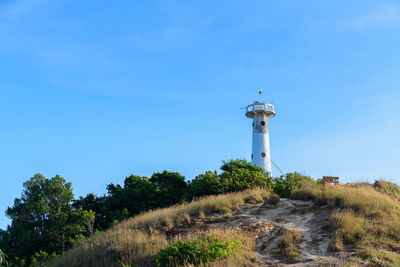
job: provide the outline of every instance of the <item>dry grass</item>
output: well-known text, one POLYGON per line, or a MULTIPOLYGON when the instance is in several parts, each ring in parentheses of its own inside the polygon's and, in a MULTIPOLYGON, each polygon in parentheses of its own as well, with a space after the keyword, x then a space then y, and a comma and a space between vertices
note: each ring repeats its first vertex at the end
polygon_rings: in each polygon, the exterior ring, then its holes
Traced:
POLYGON ((245 203, 260 203, 267 199, 272 194, 264 189, 252 189, 241 192, 207 197, 187 203, 177 205, 167 208, 150 211, 134 217, 123 222, 116 227, 120 228, 139 229, 150 233, 161 230, 167 230, 178 224, 188 222, 194 217, 198 217, 199 218, 217 213, 229 214, 238 209, 239 206, 245 203))
MULTIPOLYGON (((228 215, 235 211, 241 205, 245 203, 250 203, 263 202, 272 194, 264 189, 253 189, 242 192, 216 196, 211 196, 187 203, 182 204, 163 209, 159 209, 141 214, 118 224, 106 231, 98 234, 90 238, 83 243, 66 252, 63 256, 51 263, 51 266, 65 266, 69 267, 82 266, 155 266, 154 257, 160 250, 172 244, 178 238, 168 239, 164 233, 166 231, 177 225, 190 222, 193 217, 203 218, 214 213, 224 213, 228 215)), ((224 241, 238 240, 242 242, 242 248, 239 253, 238 257, 226 259, 222 261, 210 264, 217 266, 251 266, 254 259, 252 251, 254 247, 254 240, 245 234, 231 231, 213 231, 212 234, 224 241)), ((195 238, 199 233, 191 233, 193 234, 177 237, 182 240, 190 240, 195 238)))
POLYGON ((400 204, 396 198, 390 195, 377 190, 371 184, 352 184, 348 185, 329 186, 309 185, 304 188, 293 193, 291 197, 296 199, 313 200, 320 205, 327 205, 336 209, 331 218, 333 233, 331 248, 338 251, 342 251, 345 244, 350 244, 354 247, 357 257, 372 264, 379 265, 400 266, 400 204))
POLYGON ((400 201, 400 187, 397 185, 393 183, 381 180, 375 182, 374 187, 376 189, 379 191, 389 195, 400 201))
POLYGON ((301 233, 299 231, 295 230, 287 230, 287 228, 284 232, 282 237, 278 240, 276 249, 276 253, 289 263, 294 263, 298 261, 300 259, 301 253, 298 247, 303 237, 301 233))

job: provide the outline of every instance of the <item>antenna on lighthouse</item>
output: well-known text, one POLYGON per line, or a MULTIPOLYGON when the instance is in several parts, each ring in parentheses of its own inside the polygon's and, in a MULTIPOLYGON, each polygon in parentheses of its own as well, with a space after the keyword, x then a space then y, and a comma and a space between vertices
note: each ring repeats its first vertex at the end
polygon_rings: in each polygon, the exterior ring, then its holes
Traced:
POLYGON ((262 100, 262 88, 259 89, 260 103, 262 100))

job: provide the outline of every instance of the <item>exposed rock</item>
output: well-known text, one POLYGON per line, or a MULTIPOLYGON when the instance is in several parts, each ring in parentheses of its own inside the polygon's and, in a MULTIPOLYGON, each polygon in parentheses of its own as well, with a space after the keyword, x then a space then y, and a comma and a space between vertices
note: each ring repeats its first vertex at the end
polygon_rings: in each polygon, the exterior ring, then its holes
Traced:
POLYGON ((347 262, 352 254, 350 251, 339 253, 335 253, 328 250, 329 245, 331 241, 331 234, 329 230, 331 210, 328 206, 316 206, 310 201, 305 201, 285 199, 275 199, 262 204, 246 204, 240 207, 238 211, 230 216, 211 216, 202 219, 192 218, 190 223, 183 224, 167 231, 167 235, 171 237, 177 235, 187 233, 194 231, 205 231, 209 229, 233 229, 239 231, 245 231, 250 234, 253 234, 256 241, 256 252, 261 266, 339 266, 352 263, 347 262), (276 251, 277 242, 282 235, 285 229, 293 229, 299 231, 303 236, 302 240, 299 247, 301 254, 300 260, 296 263, 292 264, 288 264, 281 258, 277 256, 276 251))

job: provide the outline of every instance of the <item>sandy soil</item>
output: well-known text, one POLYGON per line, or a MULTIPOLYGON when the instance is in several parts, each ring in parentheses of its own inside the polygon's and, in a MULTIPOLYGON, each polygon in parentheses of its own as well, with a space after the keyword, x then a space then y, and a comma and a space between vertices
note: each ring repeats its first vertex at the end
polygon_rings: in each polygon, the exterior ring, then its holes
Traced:
POLYGON ((331 233, 329 229, 330 218, 332 210, 328 207, 315 207, 312 202, 286 199, 283 198, 274 205, 268 203, 253 205, 248 204, 240 207, 238 212, 234 213, 231 217, 216 214, 213 216, 202 219, 194 219, 189 223, 173 229, 168 235, 173 236, 194 231, 205 231, 208 229, 234 229, 240 231, 245 231, 255 237, 256 241, 256 252, 261 266, 334 266, 353 265, 349 262, 352 252, 334 253, 329 250, 329 245, 331 241, 331 233), (286 263, 275 251, 277 242, 282 235, 285 229, 294 229, 302 233, 303 238, 299 248, 301 252, 301 259, 296 263, 286 263))
POLYGON ((274 206, 266 204, 256 207, 241 207, 238 213, 260 221, 270 223, 270 228, 259 231, 256 241, 256 250, 262 265, 271 266, 337 266, 344 265, 347 261, 349 253, 336 253, 330 252, 328 248, 331 241, 331 235, 329 231, 329 219, 332 211, 327 207, 323 207, 315 208, 312 202, 286 199, 282 199, 274 206), (294 264, 287 264, 274 253, 277 241, 282 234, 284 229, 294 229, 302 233, 303 237, 301 244, 300 243, 301 258, 299 262, 294 264))

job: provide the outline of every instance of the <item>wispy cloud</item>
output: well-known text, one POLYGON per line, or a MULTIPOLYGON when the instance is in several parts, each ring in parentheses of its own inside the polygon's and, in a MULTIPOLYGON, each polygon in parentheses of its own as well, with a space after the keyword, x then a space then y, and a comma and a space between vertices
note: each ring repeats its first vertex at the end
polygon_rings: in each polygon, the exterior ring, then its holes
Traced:
POLYGON ((379 26, 387 26, 396 24, 400 22, 400 9, 398 5, 392 4, 387 4, 378 7, 368 13, 357 16, 344 24, 345 29, 346 28, 357 30, 362 30, 366 29, 370 27, 379 26))

